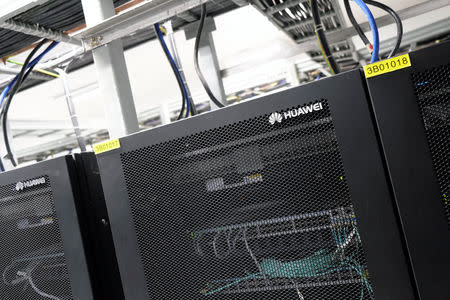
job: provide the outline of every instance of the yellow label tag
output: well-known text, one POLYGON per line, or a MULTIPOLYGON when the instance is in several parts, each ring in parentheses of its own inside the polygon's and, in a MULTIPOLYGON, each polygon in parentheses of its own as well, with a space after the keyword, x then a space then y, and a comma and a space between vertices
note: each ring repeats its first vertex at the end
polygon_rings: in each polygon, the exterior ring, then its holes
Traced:
POLYGON ((111 140, 98 144, 94 145, 94 153, 97 154, 98 154, 110 151, 121 147, 119 139, 113 139, 115 140, 111 140))
POLYGON ((368 78, 374 77, 380 75, 391 72, 406 68, 411 66, 411 62, 409 54, 399 56, 381 61, 368 65, 364 67, 365 77, 368 78))

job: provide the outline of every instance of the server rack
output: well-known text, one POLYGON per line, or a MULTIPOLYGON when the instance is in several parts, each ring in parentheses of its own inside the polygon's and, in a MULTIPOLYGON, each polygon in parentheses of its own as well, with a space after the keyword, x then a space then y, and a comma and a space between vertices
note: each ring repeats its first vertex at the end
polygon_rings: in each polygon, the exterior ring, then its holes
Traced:
POLYGON ((2 277, 0 284, 0 298, 11 300, 44 300, 48 299, 61 300, 122 299, 120 282, 117 278, 118 271, 114 275, 114 268, 117 264, 113 256, 114 250, 108 242, 108 226, 99 226, 97 220, 102 218, 102 206, 101 185, 96 181, 99 176, 95 169, 95 157, 89 154, 77 155, 76 161, 71 155, 38 163, 34 165, 17 169, 0 174, 0 270, 2 277), (112 285, 105 287, 104 281, 108 281, 112 285), (101 260, 100 253, 109 260, 101 260), (101 247, 92 240, 98 240, 101 247))
POLYGON ((416 293, 398 220, 372 121, 365 86, 360 72, 356 70, 306 85, 125 137, 111 143, 112 147, 97 156, 126 299, 416 299, 416 293))
POLYGON ((0 299, 30 299, 34 300, 49 299, 74 299, 78 300, 93 299, 93 297, 78 220, 76 212, 69 166, 70 162, 68 156, 40 163, 0 174, 0 212, 1 216, 0 239, 0 267, 2 274, 2 280, 0 284, 0 299))
POLYGON ((450 87, 450 44, 448 42, 410 53, 411 67, 371 78, 367 80, 384 151, 404 230, 415 276, 422 299, 450 299, 450 272, 450 236, 449 232, 450 218, 450 87))

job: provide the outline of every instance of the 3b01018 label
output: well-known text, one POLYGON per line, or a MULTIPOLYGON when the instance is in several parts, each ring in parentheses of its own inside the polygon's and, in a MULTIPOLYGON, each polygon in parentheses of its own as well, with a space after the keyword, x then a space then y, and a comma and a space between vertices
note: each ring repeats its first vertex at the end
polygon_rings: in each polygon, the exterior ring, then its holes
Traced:
POLYGON ((364 67, 365 77, 368 78, 374 77, 380 75, 391 72, 406 68, 411 66, 411 62, 409 54, 399 56, 389 59, 385 60, 371 64, 364 67))
POLYGON ((97 154, 98 154, 110 151, 121 147, 119 139, 116 139, 108 141, 95 145, 94 146, 94 153, 97 154))

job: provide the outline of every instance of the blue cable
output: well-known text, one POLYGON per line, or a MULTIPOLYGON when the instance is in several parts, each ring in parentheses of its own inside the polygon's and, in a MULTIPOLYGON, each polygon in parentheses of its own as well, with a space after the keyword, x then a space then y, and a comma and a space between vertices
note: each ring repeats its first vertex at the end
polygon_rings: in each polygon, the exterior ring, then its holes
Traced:
POLYGON ((15 83, 17 81, 18 77, 17 76, 5 87, 0 96, 0 107, 2 103, 3 103, 4 99, 9 92, 12 87, 15 83))
POLYGON ((373 16, 370 10, 364 2, 363 0, 354 0, 355 3, 362 9, 368 20, 372 31, 373 37, 373 48, 371 60, 371 63, 377 62, 379 57, 379 48, 380 44, 379 39, 379 34, 377 25, 373 16))
POLYGON ((174 67, 176 75, 181 83, 182 88, 182 92, 186 102, 186 108, 187 106, 186 113, 186 118, 188 118, 190 113, 190 108, 189 97, 181 75, 179 71, 179 69, 172 56, 165 42, 162 32, 161 32, 159 23, 155 23, 155 28, 164 50, 168 55, 170 62, 174 67))

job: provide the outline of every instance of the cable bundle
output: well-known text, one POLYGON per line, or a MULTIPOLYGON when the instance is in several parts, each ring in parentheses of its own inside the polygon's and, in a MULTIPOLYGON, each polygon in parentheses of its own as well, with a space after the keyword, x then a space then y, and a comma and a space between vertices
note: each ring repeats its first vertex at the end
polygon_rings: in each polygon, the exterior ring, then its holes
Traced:
POLYGON ((173 72, 177 80, 178 85, 182 95, 182 106, 179 115, 177 119, 180 120, 183 116, 184 111, 186 111, 185 117, 188 118, 191 112, 195 116, 197 113, 194 102, 189 96, 181 74, 177 65, 166 44, 159 23, 155 23, 154 28, 161 46, 171 66, 173 72))
POLYGON ((371 63, 375 62, 379 60, 379 46, 380 46, 378 29, 374 18, 370 10, 366 4, 368 4, 379 8, 391 15, 395 22, 397 27, 397 39, 396 43, 394 47, 389 54, 388 59, 396 55, 400 47, 402 39, 403 33, 403 27, 402 22, 398 14, 394 10, 387 6, 379 2, 372 0, 354 0, 357 5, 363 10, 369 21, 370 26, 372 30, 373 36, 373 45, 368 39, 359 25, 356 20, 352 12, 350 5, 349 0, 344 0, 345 8, 348 16, 352 24, 363 42, 372 54, 371 63))
MULTIPOLYGON (((2 128, 5 145, 7 152, 7 157, 11 162, 13 166, 17 166, 17 163, 14 158, 10 145, 8 136, 7 123, 7 115, 13 98, 23 83, 28 77, 38 62, 50 51, 59 43, 57 42, 53 42, 38 56, 35 59, 31 60, 37 52, 48 40, 44 39, 33 49, 26 59, 20 72, 8 85, 3 91, 0 96, 0 104, 1 108, 0 117, 2 120, 2 128), (5 101, 5 97, 9 94, 8 98, 5 101)), ((4 166, 1 158, 0 161, 0 168, 4 171, 4 166)))
MULTIPOLYGON (((207 296, 213 295, 232 287, 242 282, 258 279, 265 279, 267 280, 279 278, 281 279, 285 278, 290 280, 299 279, 321 277, 335 273, 350 270, 355 272, 360 276, 359 280, 361 284, 361 295, 360 299, 364 299, 365 291, 371 299, 374 299, 374 292, 364 268, 358 261, 360 239, 358 231, 355 227, 350 228, 344 226, 332 228, 332 233, 336 241, 337 249, 323 249, 318 251, 307 257, 293 261, 284 261, 270 258, 262 259, 260 263, 256 261, 259 271, 258 273, 249 274, 243 277, 235 279, 228 283, 219 287, 210 286, 208 289, 202 290, 202 293, 207 296), (348 251, 351 252, 346 256, 344 253, 345 249, 350 247, 353 242, 357 245, 348 251)), ((255 260, 250 250, 249 252, 251 256, 255 260)))
MULTIPOLYGON (((370 42, 357 22, 352 12, 350 5, 349 0, 344 0, 345 9, 352 24, 365 45, 371 53, 371 64, 379 60, 379 56, 380 44, 378 28, 372 13, 366 4, 378 7, 391 15, 394 19, 397 25, 397 41, 395 46, 387 57, 390 58, 396 55, 400 47, 403 33, 403 26, 400 18, 396 12, 389 7, 383 4, 373 0, 354 0, 355 3, 362 9, 368 20, 370 25, 373 37, 373 44, 370 42)), ((317 0, 309 0, 311 7, 319 47, 326 62, 332 74, 336 74, 340 72, 339 67, 332 54, 324 32, 324 27, 321 21, 318 8, 317 0)))

